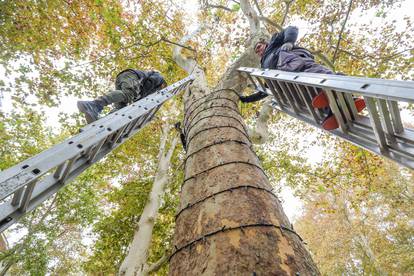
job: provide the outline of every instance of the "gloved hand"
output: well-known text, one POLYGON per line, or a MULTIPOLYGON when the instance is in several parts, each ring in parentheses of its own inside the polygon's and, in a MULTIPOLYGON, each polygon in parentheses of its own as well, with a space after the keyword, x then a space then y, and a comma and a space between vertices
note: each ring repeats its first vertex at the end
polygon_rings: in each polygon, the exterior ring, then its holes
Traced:
POLYGON ((288 51, 292 50, 293 46, 293 43, 289 42, 284 43, 280 48, 282 51, 288 51))

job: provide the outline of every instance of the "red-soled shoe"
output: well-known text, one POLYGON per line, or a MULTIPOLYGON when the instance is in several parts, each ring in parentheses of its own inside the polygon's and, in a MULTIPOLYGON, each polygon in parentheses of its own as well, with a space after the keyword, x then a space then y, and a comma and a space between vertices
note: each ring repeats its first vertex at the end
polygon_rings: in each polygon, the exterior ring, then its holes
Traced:
POLYGON ((323 90, 322 92, 317 95, 317 96, 312 99, 312 106, 319 109, 324 108, 329 106, 329 102, 325 92, 323 90))
POLYGON ((361 112, 364 108, 365 110, 366 105, 365 101, 363 100, 365 99, 359 98, 358 98, 354 100, 355 105, 358 112, 361 112))
POLYGON ((338 128, 339 126, 339 125, 334 115, 332 115, 328 117, 322 122, 322 127, 326 130, 333 130, 338 128))

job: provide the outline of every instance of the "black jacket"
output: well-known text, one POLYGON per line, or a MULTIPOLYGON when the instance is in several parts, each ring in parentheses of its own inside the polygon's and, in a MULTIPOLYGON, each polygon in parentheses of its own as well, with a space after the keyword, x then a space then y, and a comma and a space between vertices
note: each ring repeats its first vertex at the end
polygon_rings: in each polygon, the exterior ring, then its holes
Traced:
POLYGON ((279 33, 275 33, 272 37, 269 43, 261 60, 261 67, 265 69, 276 69, 278 57, 280 51, 280 47, 285 43, 289 42, 293 44, 296 42, 298 35, 298 28, 293 26, 289 26, 284 29, 279 33))
MULTIPOLYGON (((276 69, 281 46, 285 43, 289 42, 293 44, 296 42, 298 35, 298 28, 294 26, 289 26, 284 29, 279 33, 274 33, 262 57, 261 62, 261 68, 266 69, 276 69)), ((248 96, 244 96, 240 97, 240 100, 245 103, 250 102, 254 102, 263 99, 269 95, 261 91, 260 91, 248 96)))

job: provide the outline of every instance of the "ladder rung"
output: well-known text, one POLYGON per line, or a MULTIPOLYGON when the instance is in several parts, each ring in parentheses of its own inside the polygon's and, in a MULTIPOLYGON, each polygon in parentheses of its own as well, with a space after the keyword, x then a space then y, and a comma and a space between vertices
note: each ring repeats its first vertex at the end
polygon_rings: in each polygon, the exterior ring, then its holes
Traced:
POLYGON ((270 80, 266 79, 265 80, 265 81, 267 85, 271 91, 271 92, 274 96, 278 105, 282 108, 283 108, 283 104, 280 97, 279 92, 280 91, 277 91, 270 80))
POLYGON ((383 131, 378 111, 377 111, 375 99, 374 99, 370 97, 364 97, 369 112, 369 116, 374 133, 381 151, 386 151, 387 149, 387 145, 385 135, 383 131))
POLYGON ((94 148, 92 152, 91 150, 91 154, 87 157, 88 162, 93 162, 95 160, 96 156, 102 147, 105 143, 107 141, 108 137, 105 138, 100 141, 99 142, 94 148))
POLYGON ((299 92, 304 102, 309 113, 310 114, 311 114, 315 122, 315 123, 319 123, 320 120, 319 117, 315 111, 315 110, 312 105, 312 101, 310 97, 309 96, 308 92, 305 87, 301 86, 303 85, 295 84, 297 89, 299 92))
POLYGON ((353 118, 351 114, 352 111, 350 111, 350 106, 355 106, 353 102, 350 104, 347 103, 344 96, 344 93, 340 92, 341 91, 336 91, 336 96, 337 96, 340 108, 345 117, 346 121, 349 122, 353 121, 353 118))
POLYGON ((24 188, 25 187, 22 187, 16 191, 13 195, 13 197, 11 203, 12 206, 16 206, 20 204, 21 198, 23 194, 24 188))
POLYGON ((335 92, 332 90, 328 90, 328 88, 325 92, 329 100, 329 105, 332 111, 335 116, 341 130, 345 133, 347 132, 348 128, 348 127, 343 117, 343 115, 338 104, 335 96, 335 92))
POLYGON ((348 93, 342 93, 342 94, 344 97, 347 105, 349 109, 348 109, 351 115, 352 119, 353 120, 357 120, 358 116, 358 112, 355 105, 353 95, 348 93))
POLYGON ((26 211, 26 210, 28 206, 34 189, 37 182, 37 180, 32 181, 34 182, 29 183, 26 187, 22 201, 20 205, 20 211, 26 211))
POLYGON ((398 106, 398 104, 396 101, 388 100, 387 101, 390 111, 392 120, 395 133, 400 133, 404 131, 404 128, 402 124, 400 113, 398 106))
POLYGON ((395 144, 396 143, 396 139, 394 135, 394 128, 393 128, 391 119, 387 104, 385 100, 379 99, 378 98, 379 105, 379 109, 384 128, 387 141, 391 144, 395 144))
POLYGON ((78 156, 75 156, 68 161, 62 174, 58 180, 61 182, 59 183, 64 183, 72 168, 73 164, 77 159, 78 156))

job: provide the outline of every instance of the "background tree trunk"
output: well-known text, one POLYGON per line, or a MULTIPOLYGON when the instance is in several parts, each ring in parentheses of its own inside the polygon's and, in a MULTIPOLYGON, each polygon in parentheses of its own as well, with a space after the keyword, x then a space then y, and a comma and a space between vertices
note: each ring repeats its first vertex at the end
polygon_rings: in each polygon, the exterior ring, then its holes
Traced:
POLYGON ((165 186, 168 181, 168 170, 170 166, 171 158, 178 140, 176 136, 167 150, 167 142, 169 135, 170 127, 166 124, 163 126, 158 157, 158 166, 153 185, 148 201, 142 213, 134 234, 128 253, 120 267, 119 272, 120 275, 132 276, 137 275, 147 275, 147 263, 148 253, 151 241, 154 224, 156 219, 161 202, 162 197, 164 193, 165 186))

